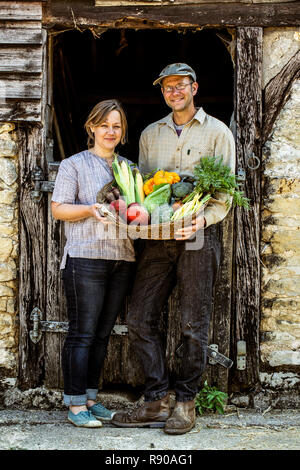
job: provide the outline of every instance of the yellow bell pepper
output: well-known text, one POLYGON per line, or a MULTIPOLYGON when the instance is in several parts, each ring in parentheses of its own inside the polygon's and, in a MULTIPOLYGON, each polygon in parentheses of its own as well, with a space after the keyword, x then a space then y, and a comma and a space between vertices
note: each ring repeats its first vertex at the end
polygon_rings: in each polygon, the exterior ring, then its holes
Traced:
POLYGON ((177 173, 160 170, 161 171, 156 172, 153 179, 154 179, 154 184, 156 185, 168 183, 168 184, 172 184, 180 181, 180 177, 177 173))

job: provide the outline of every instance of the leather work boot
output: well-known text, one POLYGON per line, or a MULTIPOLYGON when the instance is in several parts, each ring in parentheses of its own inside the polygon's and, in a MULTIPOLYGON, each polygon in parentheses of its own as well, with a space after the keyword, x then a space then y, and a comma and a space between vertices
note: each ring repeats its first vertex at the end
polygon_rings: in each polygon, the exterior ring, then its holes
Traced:
POLYGON ((165 397, 159 400, 154 401, 150 402, 145 402, 144 405, 130 413, 124 412, 117 412, 113 417, 111 423, 117 426, 122 427, 142 427, 161 428, 165 426, 165 421, 170 417, 170 412, 169 395, 166 395, 165 397))
POLYGON ((183 434, 188 432, 194 427, 196 415, 195 410, 195 400, 191 400, 186 402, 176 402, 173 412, 170 417, 166 422, 164 432, 168 434, 183 434))

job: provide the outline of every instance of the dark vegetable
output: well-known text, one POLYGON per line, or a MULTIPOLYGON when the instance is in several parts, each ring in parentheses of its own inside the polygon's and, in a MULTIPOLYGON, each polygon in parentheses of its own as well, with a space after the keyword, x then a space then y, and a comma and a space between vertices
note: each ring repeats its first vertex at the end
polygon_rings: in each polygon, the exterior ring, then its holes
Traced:
POLYGON ((179 183, 172 184, 172 193, 175 198, 179 198, 180 199, 186 196, 192 192, 194 188, 193 184, 189 182, 177 182, 179 183))
POLYGON ((116 198, 113 192, 111 192, 113 191, 106 193, 106 197, 105 195, 107 202, 111 202, 115 200, 116 198))
POLYGON ((120 197, 120 192, 118 188, 113 188, 112 191, 116 199, 119 199, 120 197))

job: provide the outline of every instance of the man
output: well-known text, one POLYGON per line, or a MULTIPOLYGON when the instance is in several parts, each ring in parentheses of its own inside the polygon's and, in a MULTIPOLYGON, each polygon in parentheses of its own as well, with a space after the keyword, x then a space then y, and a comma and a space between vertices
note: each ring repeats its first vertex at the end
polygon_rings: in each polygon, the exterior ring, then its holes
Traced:
MULTIPOLYGON (((191 430, 195 423, 195 400, 200 380, 206 365, 208 334, 213 298, 213 290, 220 261, 220 242, 217 236, 216 224, 224 218, 229 210, 225 203, 228 196, 220 193, 216 196, 218 200, 207 207, 203 215, 199 216, 191 226, 183 228, 177 232, 175 240, 158 241, 147 240, 139 261, 127 321, 131 342, 143 366, 145 377, 144 405, 132 413, 117 412, 112 421, 114 425, 124 427, 164 427, 164 431, 169 434, 182 434, 191 430), (182 353, 181 371, 174 384, 176 402, 173 411, 170 410, 168 390, 169 384, 165 361, 165 351, 158 326, 160 313, 177 280, 179 292, 181 317, 182 353), (193 250, 186 247, 191 241, 186 242, 195 232, 204 228, 203 247, 193 250)), ((198 87, 194 70, 186 64, 178 63, 166 66, 154 84, 161 84, 161 90, 166 103, 172 110, 168 116, 148 126, 143 132, 140 139, 139 167, 144 173, 159 167, 169 171, 193 175, 193 169, 202 156, 223 156, 223 162, 235 172, 235 144, 231 132, 224 123, 206 114, 202 108, 196 110, 194 100, 198 87)))

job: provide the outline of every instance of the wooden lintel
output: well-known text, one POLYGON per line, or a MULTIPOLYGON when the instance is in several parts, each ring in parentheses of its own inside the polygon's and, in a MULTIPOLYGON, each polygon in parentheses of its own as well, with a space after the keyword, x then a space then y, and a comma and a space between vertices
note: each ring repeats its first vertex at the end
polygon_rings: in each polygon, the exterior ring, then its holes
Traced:
POLYGON ((212 26, 220 27, 257 26, 265 27, 270 26, 298 26, 300 22, 300 2, 282 3, 252 4, 228 3, 224 4, 193 4, 188 6, 184 5, 152 6, 129 6, 107 7, 96 7, 81 0, 71 4, 63 1, 44 5, 43 13, 43 23, 45 27, 72 27, 76 28, 96 26, 114 28, 178 28, 192 28, 212 26))

